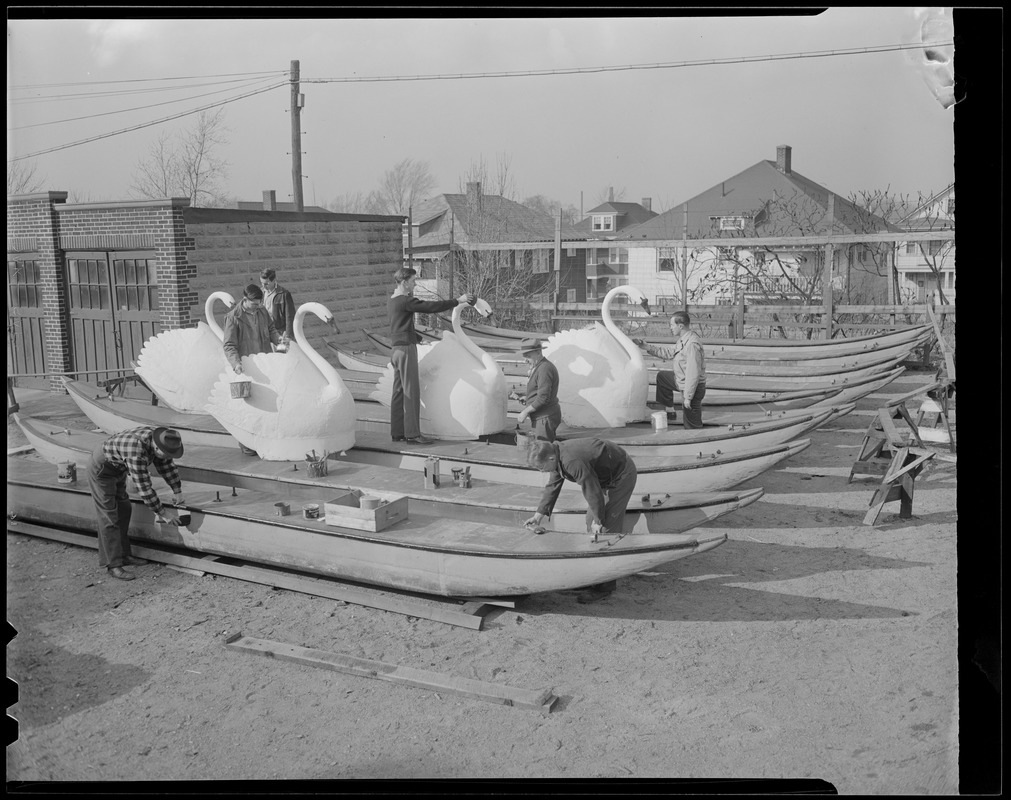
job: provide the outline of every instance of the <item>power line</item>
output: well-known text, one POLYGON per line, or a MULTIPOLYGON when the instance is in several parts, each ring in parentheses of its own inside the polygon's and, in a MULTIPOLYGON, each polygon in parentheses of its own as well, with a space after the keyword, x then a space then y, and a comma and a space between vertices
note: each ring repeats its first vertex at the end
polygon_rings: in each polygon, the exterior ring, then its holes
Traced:
POLYGON ((188 111, 118 130, 80 140, 8 159, 9 162, 19 161, 62 150, 163 123, 207 110, 275 89, 290 85, 285 81, 264 88, 188 111))
MULTIPOLYGON (((197 95, 146 105, 76 117, 37 123, 20 126, 9 127, 8 130, 22 130, 90 119, 158 107, 181 102, 185 102, 233 90, 229 88, 197 95)), ((253 83, 263 83, 262 79, 253 83)))
POLYGON ((187 76, 179 76, 138 79, 126 79, 74 82, 35 84, 13 85, 9 89, 16 90, 50 88, 73 86, 103 85, 125 83, 143 83, 176 80, 200 80, 208 78, 239 77, 246 77, 251 78, 259 76, 268 76, 280 74, 287 74, 287 70, 272 70, 268 71, 187 76))
POLYGON ((564 69, 516 71, 484 73, 441 74, 414 76, 381 76, 323 79, 302 79, 302 83, 349 83, 471 79, 548 76, 553 75, 592 74, 610 72, 663 69, 776 61, 810 58, 871 54, 914 49, 937 48, 954 45, 953 41, 928 43, 884 45, 865 48, 853 48, 841 50, 816 51, 760 56, 719 59, 706 59, 690 61, 564 69))
POLYGON ((267 80, 279 73, 274 73, 268 78, 245 78, 226 81, 218 81, 167 86, 138 88, 49 95, 36 95, 10 101, 12 105, 19 105, 71 100, 92 100, 97 98, 116 97, 138 94, 145 94, 186 90, 209 86, 214 86, 242 84, 253 84, 267 80))

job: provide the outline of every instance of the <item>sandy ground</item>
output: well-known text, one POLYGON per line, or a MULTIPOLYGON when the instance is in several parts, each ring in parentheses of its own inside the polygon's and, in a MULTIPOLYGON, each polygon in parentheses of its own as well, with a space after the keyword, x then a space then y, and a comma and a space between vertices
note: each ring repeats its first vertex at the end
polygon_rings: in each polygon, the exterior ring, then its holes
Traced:
MULTIPOLYGON (((930 381, 931 373, 913 372, 858 404, 857 411, 814 433, 811 448, 745 485, 765 487, 764 499, 717 522, 730 539, 716 550, 621 580, 613 596, 581 605, 573 593, 545 593, 488 613, 481 632, 210 575, 199 577, 156 565, 133 568, 137 581, 115 581, 98 567, 96 551, 7 533, 8 620, 18 633, 7 649, 7 674, 18 683, 19 699, 7 712, 18 720, 20 738, 8 748, 7 781, 121 781, 476 778, 822 779, 843 794, 953 794, 959 791, 959 687, 956 585, 956 473, 952 467, 931 466, 917 479, 913 519, 899 519, 897 502, 886 505, 875 528, 861 524, 875 483, 846 480, 873 411, 886 400, 930 381), (223 643, 235 633, 526 689, 550 689, 559 699, 549 714, 234 652, 223 643)), ((24 400, 22 412, 90 429, 68 398, 24 400)), ((16 426, 8 425, 8 448, 25 442, 16 426)))

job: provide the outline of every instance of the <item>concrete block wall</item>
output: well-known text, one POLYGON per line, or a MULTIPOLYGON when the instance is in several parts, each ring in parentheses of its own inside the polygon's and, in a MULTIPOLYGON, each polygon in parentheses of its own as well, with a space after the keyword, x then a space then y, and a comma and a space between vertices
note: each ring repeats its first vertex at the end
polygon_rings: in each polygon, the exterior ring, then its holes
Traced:
MULTIPOLYGON (((186 231, 193 245, 188 257, 194 273, 190 283, 197 299, 190 312, 194 319, 203 318, 203 303, 213 291, 229 291, 238 301, 246 284, 258 283, 261 269, 274 268, 279 283, 291 291, 296 307, 310 300, 324 304, 335 316, 339 334, 314 317, 306 318, 304 329, 308 342, 330 362, 338 363, 324 340, 355 349, 374 349, 361 330, 367 329, 386 334, 386 302, 394 287, 392 275, 403 264, 401 217, 309 213, 233 211, 193 208, 186 213, 186 231)), ((225 309, 219 303, 214 311, 220 323, 225 309)))

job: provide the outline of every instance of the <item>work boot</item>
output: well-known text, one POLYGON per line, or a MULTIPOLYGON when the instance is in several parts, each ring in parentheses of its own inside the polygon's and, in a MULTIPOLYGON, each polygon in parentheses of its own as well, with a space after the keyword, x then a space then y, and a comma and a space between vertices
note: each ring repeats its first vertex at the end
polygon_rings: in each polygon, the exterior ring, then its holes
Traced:
POLYGON ((109 576, 122 580, 130 581, 135 579, 136 577, 127 572, 120 566, 108 567, 109 576))

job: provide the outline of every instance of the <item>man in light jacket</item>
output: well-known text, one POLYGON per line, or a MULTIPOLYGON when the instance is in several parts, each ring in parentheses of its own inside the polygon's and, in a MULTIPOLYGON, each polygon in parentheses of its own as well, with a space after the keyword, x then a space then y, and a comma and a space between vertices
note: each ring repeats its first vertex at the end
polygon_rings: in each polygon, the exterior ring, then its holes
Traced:
POLYGON ((677 419, 672 392, 680 391, 682 395, 683 424, 686 429, 702 428, 702 401, 706 392, 706 379, 705 358, 701 340, 697 333, 690 328, 690 315, 684 311, 676 311, 670 319, 670 328, 677 341, 670 347, 645 344, 646 351, 652 355, 672 361, 673 370, 662 370, 658 372, 656 382, 656 401, 666 407, 670 423, 677 419))

